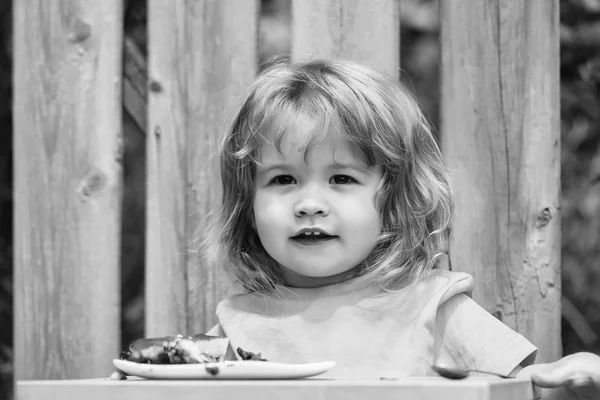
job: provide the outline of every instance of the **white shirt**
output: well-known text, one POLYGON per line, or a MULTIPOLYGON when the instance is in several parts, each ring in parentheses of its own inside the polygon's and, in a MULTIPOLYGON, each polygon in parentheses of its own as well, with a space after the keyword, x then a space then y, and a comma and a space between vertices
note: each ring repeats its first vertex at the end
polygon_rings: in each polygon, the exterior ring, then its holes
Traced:
POLYGON ((235 295, 224 300, 217 307, 218 325, 207 334, 227 336, 233 349, 241 348, 256 353, 271 361, 294 363, 303 363, 333 360, 337 365, 324 376, 340 378, 369 378, 435 375, 430 364, 437 359, 445 364, 506 374, 519 365, 525 366, 533 363, 537 349, 530 342, 495 318, 472 300, 473 279, 469 274, 443 271, 432 271, 428 277, 416 284, 396 291, 387 292, 376 286, 358 283, 354 280, 313 289, 289 288, 282 298, 266 297, 254 294, 235 295))

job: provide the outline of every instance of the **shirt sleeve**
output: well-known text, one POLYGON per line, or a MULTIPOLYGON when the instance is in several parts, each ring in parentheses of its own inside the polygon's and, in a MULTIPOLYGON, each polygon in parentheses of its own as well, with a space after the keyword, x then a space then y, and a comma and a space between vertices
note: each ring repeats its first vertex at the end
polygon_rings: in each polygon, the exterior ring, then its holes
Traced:
POLYGON ((511 329, 481 307, 466 294, 461 293, 449 298, 439 306, 436 318, 436 338, 440 345, 438 357, 443 363, 450 363, 463 368, 487 371, 507 375, 519 365, 524 367, 533 363, 538 349, 521 335, 511 329))

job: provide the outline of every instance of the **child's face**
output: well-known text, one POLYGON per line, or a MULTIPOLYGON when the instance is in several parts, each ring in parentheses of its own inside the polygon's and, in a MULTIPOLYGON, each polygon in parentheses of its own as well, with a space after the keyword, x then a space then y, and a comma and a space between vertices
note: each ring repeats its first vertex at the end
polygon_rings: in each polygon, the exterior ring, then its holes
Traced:
POLYGON ((375 194, 381 179, 381 171, 374 167, 369 168, 356 152, 341 138, 331 134, 312 149, 305 161, 302 134, 288 132, 281 143, 281 152, 271 143, 264 143, 259 156, 262 162, 257 168, 256 191, 253 208, 255 228, 265 249, 281 266, 287 286, 316 287, 343 281, 349 277, 346 273, 361 263, 374 248, 381 231, 380 215, 375 205, 375 194))

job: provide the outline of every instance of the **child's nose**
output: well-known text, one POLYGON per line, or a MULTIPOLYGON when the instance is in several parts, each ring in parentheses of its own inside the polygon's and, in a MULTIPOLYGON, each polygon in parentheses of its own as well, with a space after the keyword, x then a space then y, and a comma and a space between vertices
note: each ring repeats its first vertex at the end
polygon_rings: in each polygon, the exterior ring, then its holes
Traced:
POLYGON ((304 197, 298 201, 295 205, 294 210, 296 217, 311 216, 319 215, 326 216, 329 212, 329 208, 324 201, 313 197, 304 197))

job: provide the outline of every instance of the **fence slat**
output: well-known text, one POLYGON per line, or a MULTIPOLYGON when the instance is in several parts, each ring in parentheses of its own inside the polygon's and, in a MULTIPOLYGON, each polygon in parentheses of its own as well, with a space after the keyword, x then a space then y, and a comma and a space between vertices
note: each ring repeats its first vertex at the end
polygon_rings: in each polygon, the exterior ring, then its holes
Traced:
POLYGON ((559 6, 556 0, 466 2, 462 0, 441 1, 442 47, 442 137, 444 153, 452 173, 457 197, 451 260, 453 269, 469 272, 475 276, 477 284, 473 297, 488 310, 531 340, 539 348, 538 361, 556 360, 561 354, 560 325, 560 224, 559 201, 560 176, 559 95, 559 6))
POLYGON ((111 359, 118 355, 120 330, 119 248, 122 186, 121 67, 122 25, 123 0, 60 2, 40 0, 14 1, 14 166, 15 170, 14 235, 14 279, 15 379, 53 379, 107 376, 113 369, 111 359))
POLYGON ((368 65, 394 77, 399 76, 400 26, 400 0, 292 0, 292 59, 296 61, 319 57, 347 59, 368 65))
POLYGON ((217 322, 214 314, 216 305, 230 290, 222 272, 200 263, 197 255, 187 250, 197 247, 196 237, 201 234, 205 218, 220 200, 222 193, 215 154, 224 126, 224 115, 232 100, 255 76, 257 69, 257 56, 256 52, 258 5, 257 0, 193 0, 184 2, 168 0, 149 0, 149 74, 150 78, 148 132, 148 176, 146 316, 146 334, 152 336, 166 334, 204 332, 217 322))

